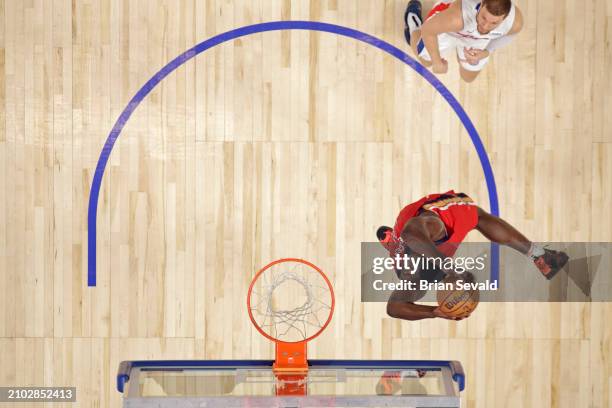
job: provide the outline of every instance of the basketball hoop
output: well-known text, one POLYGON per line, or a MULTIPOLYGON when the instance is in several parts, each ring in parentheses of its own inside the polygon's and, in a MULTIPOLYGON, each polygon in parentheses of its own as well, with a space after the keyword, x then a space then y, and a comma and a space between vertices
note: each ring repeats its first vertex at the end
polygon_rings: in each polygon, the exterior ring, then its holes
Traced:
POLYGON ((306 389, 305 381, 308 369, 307 352, 307 343, 322 333, 331 321, 335 303, 333 288, 327 276, 315 265, 305 260, 293 258, 275 260, 263 268, 254 277, 249 288, 247 298, 247 307, 249 316, 256 329, 265 337, 275 342, 276 356, 274 370, 280 385, 277 389, 277 395, 305 395, 306 389))

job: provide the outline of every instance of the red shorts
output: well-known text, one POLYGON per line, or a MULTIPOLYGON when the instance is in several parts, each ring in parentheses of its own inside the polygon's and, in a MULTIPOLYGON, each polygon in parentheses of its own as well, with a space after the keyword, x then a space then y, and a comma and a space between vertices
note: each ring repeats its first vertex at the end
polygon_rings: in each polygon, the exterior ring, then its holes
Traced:
POLYGON ((465 238, 467 234, 477 226, 478 222, 478 208, 471 198, 462 193, 456 193, 452 190, 443 194, 431 194, 414 203, 410 204, 403 209, 398 216, 394 229, 394 235, 399 238, 407 222, 412 218, 427 210, 436 213, 442 221, 446 229, 446 236, 443 240, 436 242, 438 250, 445 255, 450 257, 454 255, 459 245, 465 238))

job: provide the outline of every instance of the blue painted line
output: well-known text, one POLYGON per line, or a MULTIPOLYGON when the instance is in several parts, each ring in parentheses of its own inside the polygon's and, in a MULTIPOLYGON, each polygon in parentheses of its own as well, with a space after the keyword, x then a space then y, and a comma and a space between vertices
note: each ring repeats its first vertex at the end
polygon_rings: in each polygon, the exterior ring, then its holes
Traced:
MULTIPOLYGON (((430 83, 449 104, 462 122, 470 137, 480 160, 489 193, 490 211, 493 215, 499 216, 499 209, 496 184, 490 162, 480 137, 469 117, 456 99, 446 87, 426 68, 398 48, 386 42, 375 37, 357 30, 333 24, 310 21, 276 21, 242 27, 220 34, 202 42, 181 54, 165 66, 150 79, 145 84, 134 96, 120 115, 112 129, 104 145, 95 170, 90 192, 88 214, 88 286, 96 286, 96 276, 97 244, 96 240, 97 224, 97 209, 100 189, 104 172, 113 147, 123 128, 136 108, 158 83, 183 64, 197 55, 215 46, 234 39, 256 33, 281 30, 308 30, 332 33, 352 38, 369 44, 393 56, 410 67, 430 83)), ((497 280, 499 276, 499 249, 497 245, 492 244, 491 280, 497 280)))

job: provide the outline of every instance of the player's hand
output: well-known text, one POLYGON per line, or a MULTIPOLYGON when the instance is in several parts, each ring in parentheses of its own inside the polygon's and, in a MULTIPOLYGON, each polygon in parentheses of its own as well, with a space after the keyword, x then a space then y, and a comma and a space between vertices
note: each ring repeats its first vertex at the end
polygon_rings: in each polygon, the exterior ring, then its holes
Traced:
POLYGON ((434 63, 432 67, 432 71, 437 74, 443 74, 447 73, 448 69, 448 63, 445 59, 441 59, 439 63, 434 63))
POLYGON ((435 308, 433 311, 434 316, 440 318, 446 319, 448 320, 459 321, 469 316, 456 317, 448 315, 443 312, 438 308, 435 308))
POLYGON ((472 48, 464 48, 464 54, 467 62, 471 65, 478 65, 481 60, 486 58, 490 55, 489 51, 472 48))

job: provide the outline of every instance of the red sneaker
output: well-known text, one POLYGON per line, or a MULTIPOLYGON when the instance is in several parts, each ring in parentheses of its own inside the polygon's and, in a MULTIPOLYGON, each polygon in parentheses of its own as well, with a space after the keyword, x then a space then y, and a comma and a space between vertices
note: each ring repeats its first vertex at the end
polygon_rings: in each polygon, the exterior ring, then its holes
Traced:
POLYGON ((564 267, 567 262, 569 258, 567 254, 561 251, 550 250, 545 248, 545 253, 534 260, 534 263, 546 279, 550 280, 564 267))

